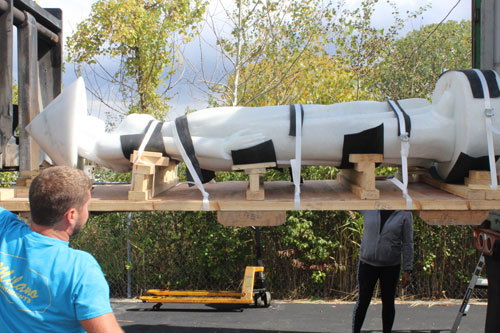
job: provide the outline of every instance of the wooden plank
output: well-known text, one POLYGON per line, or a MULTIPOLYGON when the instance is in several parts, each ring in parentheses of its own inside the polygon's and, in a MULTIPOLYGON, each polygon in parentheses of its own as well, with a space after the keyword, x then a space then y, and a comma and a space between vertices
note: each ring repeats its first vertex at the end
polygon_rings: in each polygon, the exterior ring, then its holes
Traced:
MULTIPOLYGON (((56 36, 50 36, 50 39, 44 38, 38 38, 38 51, 39 81, 40 94, 42 102, 42 108, 46 107, 53 99, 61 93, 62 89, 63 40, 63 39, 62 23, 60 27, 53 30, 56 34, 56 36)), ((55 20, 62 21, 62 10, 57 8, 45 10, 56 20, 52 19, 57 23, 55 20)))
POLYGON ((153 164, 147 165, 149 164, 145 164, 137 163, 139 164, 134 164, 133 167, 132 172, 135 174, 149 175, 153 175, 155 171, 155 165, 153 164))
POLYGON ((469 173, 469 177, 467 177, 471 180, 475 182, 473 183, 479 184, 476 182, 474 181, 485 180, 489 182, 487 183, 491 183, 491 176, 489 171, 482 171, 474 170, 470 170, 469 173))
POLYGON ((274 162, 264 162, 266 163, 247 164, 237 165, 233 165, 232 168, 233 171, 250 169, 254 169, 276 167, 276 163, 274 162))
POLYGON ((13 199, 15 196, 15 190, 12 188, 0 188, 0 200, 4 200, 13 199))
POLYGON ((484 191, 473 190, 464 185, 448 184, 438 180, 434 179, 429 175, 422 175, 421 180, 426 183, 442 190, 463 198, 475 200, 484 200, 486 196, 484 191))
POLYGON ((489 211, 486 210, 482 211, 453 211, 445 210, 443 211, 436 210, 432 211, 419 211, 418 214, 427 224, 434 225, 479 225, 483 222, 488 218, 489 211))
POLYGON ((35 18, 30 13, 25 13, 27 22, 18 28, 18 72, 19 88, 18 92, 19 96, 19 135, 20 139, 19 166, 19 171, 31 171, 39 169, 40 159, 40 148, 33 138, 26 132, 25 127, 40 113, 41 107, 39 103, 38 36, 35 18))
POLYGON ((349 157, 349 162, 354 163, 366 162, 375 163, 381 163, 383 160, 383 155, 381 154, 350 154, 349 157))
POLYGON ((228 226, 276 226, 284 224, 286 221, 286 211, 219 211, 217 215, 218 222, 223 225, 228 226))

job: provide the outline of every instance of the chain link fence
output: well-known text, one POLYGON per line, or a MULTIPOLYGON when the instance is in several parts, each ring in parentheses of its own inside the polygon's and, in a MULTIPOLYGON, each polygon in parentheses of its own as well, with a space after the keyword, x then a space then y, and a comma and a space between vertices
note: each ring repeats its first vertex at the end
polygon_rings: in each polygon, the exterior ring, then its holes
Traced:
MULTIPOLYGON (((112 297, 136 297, 147 294, 147 289, 194 290, 240 290, 245 267, 256 264, 256 253, 255 230, 248 227, 225 227, 217 223, 216 212, 138 212, 134 213, 117 213, 93 214, 83 231, 71 241, 73 247, 82 249, 93 254, 100 264, 109 283, 112 297)), ((288 212, 285 226, 264 228, 260 230, 262 255, 267 287, 275 299, 330 299, 355 300, 357 295, 356 274, 360 238, 362 233, 362 223, 358 214, 351 212, 288 212)), ((480 255, 473 247, 473 228, 461 226, 428 226, 416 217, 414 224, 415 262, 411 285, 407 289, 398 289, 398 296, 402 299, 423 299, 462 298, 480 255)), ((473 298, 487 298, 487 290, 475 289, 473 298)))

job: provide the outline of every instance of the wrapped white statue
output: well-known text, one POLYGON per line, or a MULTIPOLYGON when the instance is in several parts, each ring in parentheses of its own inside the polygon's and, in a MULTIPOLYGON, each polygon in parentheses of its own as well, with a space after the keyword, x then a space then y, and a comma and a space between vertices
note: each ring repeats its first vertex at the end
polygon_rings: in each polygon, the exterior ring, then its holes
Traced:
POLYGON ((251 107, 223 107, 199 110, 173 121, 157 122, 150 115, 134 114, 127 116, 119 126, 110 132, 106 132, 104 121, 87 115, 85 89, 81 78, 69 87, 44 110, 27 128, 29 132, 56 164, 75 165, 78 155, 119 172, 131 170, 130 153, 142 145, 147 150, 162 151, 173 159, 182 161, 187 156, 203 169, 215 171, 230 170, 233 164, 244 164, 275 160, 279 167, 285 167, 298 160, 299 165, 324 165, 348 167, 347 157, 349 153, 382 153, 386 165, 401 165, 402 156, 407 156, 408 166, 435 167, 441 177, 450 181, 458 181, 470 169, 489 169, 489 155, 494 157, 494 151, 500 151, 500 137, 492 134, 500 125, 500 96, 497 74, 492 71, 463 70, 446 72, 438 79, 431 103, 424 99, 411 99, 383 102, 362 101, 327 105, 310 105, 251 107))

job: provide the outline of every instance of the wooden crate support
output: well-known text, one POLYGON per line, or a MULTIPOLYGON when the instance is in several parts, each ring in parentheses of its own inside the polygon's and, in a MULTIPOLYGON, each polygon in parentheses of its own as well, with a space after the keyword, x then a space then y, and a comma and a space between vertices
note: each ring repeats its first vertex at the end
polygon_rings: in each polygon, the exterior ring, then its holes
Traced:
POLYGON ((241 226, 277 226, 285 224, 286 220, 286 211, 219 211, 217 214, 217 219, 219 223, 225 226, 234 226, 232 227, 241 226))
POLYGON ((500 190, 492 190, 489 185, 491 180, 489 171, 483 171, 469 170, 469 177, 464 177, 464 185, 450 184, 444 182, 433 178, 429 175, 421 175, 420 180, 432 186, 457 196, 471 200, 500 200, 500 190))
POLYGON ((20 171, 19 173, 19 177, 17 178, 16 183, 17 187, 19 187, 19 191, 23 192, 23 187, 27 188, 26 191, 30 187, 32 180, 41 172, 39 171, 20 171))
POLYGON ((239 165, 233 165, 232 168, 233 171, 244 170, 248 174, 249 178, 248 187, 246 193, 246 200, 265 200, 264 183, 263 177, 267 169, 265 168, 276 167, 276 162, 265 162, 267 163, 262 163, 239 165))
POLYGON ((130 157, 131 162, 134 163, 132 171, 132 188, 128 193, 128 199, 134 201, 149 200, 155 195, 160 193, 174 186, 178 183, 178 179, 176 169, 176 163, 172 162, 168 157, 164 157, 162 153, 145 151, 141 156, 140 160, 136 162, 138 152, 134 151, 130 157))
POLYGON ((383 161, 383 154, 349 154, 349 162, 354 163, 354 169, 342 169, 337 176, 340 181, 349 188, 351 192, 355 194, 359 198, 363 200, 368 199, 379 199, 380 194, 375 185, 376 178, 375 173, 375 163, 379 163, 383 161))

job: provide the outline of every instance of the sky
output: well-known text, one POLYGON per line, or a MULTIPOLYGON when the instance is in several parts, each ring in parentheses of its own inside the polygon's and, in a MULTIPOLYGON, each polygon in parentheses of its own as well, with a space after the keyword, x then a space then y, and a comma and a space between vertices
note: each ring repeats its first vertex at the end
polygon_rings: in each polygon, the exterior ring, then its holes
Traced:
MULTIPOLYGON (((471 13, 471 0, 397 0, 396 2, 402 13, 407 10, 414 11, 424 4, 430 3, 433 7, 428 9, 421 18, 412 21, 406 28, 409 31, 416 29, 423 25, 437 23, 444 19, 450 10, 457 5, 446 20, 455 20, 470 19, 471 13)), ((91 11, 91 7, 95 0, 38 0, 37 3, 44 8, 61 8, 63 12, 63 31, 64 39, 72 34, 76 29, 77 25, 89 15, 91 11)), ((171 106, 171 116, 174 117, 184 113, 187 106, 191 109, 197 109, 205 107, 205 102, 191 91, 186 90, 180 86, 177 91, 173 90, 174 96, 170 102, 171 106)), ((384 27, 391 23, 385 19, 392 9, 381 1, 376 10, 373 21, 376 27, 384 27)), ((88 103, 89 113, 99 117, 103 117, 107 108, 88 94, 88 103)), ((76 79, 72 65, 66 65, 66 71, 63 76, 63 84, 68 85, 76 79)), ((351 8, 356 8, 362 0, 345 0, 347 6, 351 8)), ((199 55, 188 52, 186 54, 188 58, 192 56, 192 61, 195 62, 199 55)), ((194 50, 195 48, 187 48, 194 50)))

